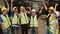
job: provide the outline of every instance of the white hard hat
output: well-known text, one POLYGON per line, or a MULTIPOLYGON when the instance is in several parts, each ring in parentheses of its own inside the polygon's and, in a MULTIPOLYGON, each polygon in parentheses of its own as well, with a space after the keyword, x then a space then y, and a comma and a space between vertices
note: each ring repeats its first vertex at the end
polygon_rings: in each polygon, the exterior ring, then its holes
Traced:
POLYGON ((16 8, 18 7, 13 7, 13 12, 16 8))
POLYGON ((53 11, 55 12, 57 17, 59 16, 59 12, 57 11, 53 11))
POLYGON ((32 9, 32 12, 36 12, 36 10, 34 9, 32 9))

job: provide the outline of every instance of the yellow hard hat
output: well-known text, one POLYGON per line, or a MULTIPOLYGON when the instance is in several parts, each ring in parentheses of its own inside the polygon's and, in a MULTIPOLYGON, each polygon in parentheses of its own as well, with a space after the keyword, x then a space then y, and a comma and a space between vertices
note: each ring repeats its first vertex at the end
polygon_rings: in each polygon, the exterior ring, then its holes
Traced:
POLYGON ((24 6, 22 6, 21 5, 20 10, 24 9, 24 6))
POLYGON ((2 7, 1 10, 2 11, 7 10, 7 8, 6 7, 2 7))
POLYGON ((54 7, 49 7, 50 10, 54 10, 54 7))

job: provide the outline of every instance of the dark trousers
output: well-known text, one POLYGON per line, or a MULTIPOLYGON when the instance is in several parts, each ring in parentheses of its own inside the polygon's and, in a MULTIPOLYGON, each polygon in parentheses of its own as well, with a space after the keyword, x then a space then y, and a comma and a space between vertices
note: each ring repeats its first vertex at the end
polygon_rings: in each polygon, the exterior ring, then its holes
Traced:
POLYGON ((1 25, 0 26, 0 34, 3 34, 3 31, 1 25))
POLYGON ((27 24, 23 24, 22 26, 21 24, 22 34, 28 34, 28 25, 27 24))
POLYGON ((16 26, 11 26, 11 31, 12 31, 12 34, 18 34, 18 29, 19 29, 19 26, 15 24, 16 26), (18 26, 18 27, 17 27, 18 26))
POLYGON ((0 27, 0 34, 3 34, 3 31, 0 27))
POLYGON ((18 34, 18 28, 16 27, 12 27, 11 32, 12 30, 12 34, 18 34))

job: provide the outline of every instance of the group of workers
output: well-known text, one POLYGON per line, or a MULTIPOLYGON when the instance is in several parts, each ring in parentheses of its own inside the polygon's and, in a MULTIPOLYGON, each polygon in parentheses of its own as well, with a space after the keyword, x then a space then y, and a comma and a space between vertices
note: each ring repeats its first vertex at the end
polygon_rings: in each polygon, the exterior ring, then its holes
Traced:
MULTIPOLYGON (((1 8, 2 14, 0 15, 0 24, 2 28, 2 32, 0 32, 0 33, 2 33, 2 34, 12 34, 13 33, 13 34, 18 34, 18 28, 21 27, 21 30, 22 30, 22 34, 28 34, 28 26, 30 28, 30 31, 31 33, 30 34, 38 34, 38 18, 39 18, 39 16, 41 16, 42 9, 38 12, 38 15, 35 9, 32 9, 31 11, 30 7, 28 7, 30 10, 28 11, 25 9, 25 7, 23 6, 20 7, 20 13, 18 14, 18 7, 13 7, 13 9, 11 9, 11 12, 9 13, 11 15, 9 18, 8 13, 10 8, 9 8, 9 5, 7 0, 5 0, 7 4, 7 6, 8 8, 5 7, 4 6, 1 8), (3 32, 3 33, 2 33, 3 32)), ((46 8, 46 11, 48 11, 48 15, 43 15, 43 16, 46 16, 45 20, 46 19, 46 23, 45 23, 46 24, 46 31, 45 31, 45 34, 58 34, 59 31, 59 25, 58 25, 58 16, 59 16, 59 12, 56 11, 55 9, 58 4, 55 5, 55 8, 52 6, 48 8, 46 7, 46 5, 43 3, 44 7, 46 8)))

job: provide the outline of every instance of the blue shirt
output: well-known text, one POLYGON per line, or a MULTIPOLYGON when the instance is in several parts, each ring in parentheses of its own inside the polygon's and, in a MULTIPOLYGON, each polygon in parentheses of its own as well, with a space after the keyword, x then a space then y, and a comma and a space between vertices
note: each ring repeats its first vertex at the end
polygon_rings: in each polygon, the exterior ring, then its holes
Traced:
POLYGON ((0 16, 0 22, 3 22, 2 18, 0 16))
POLYGON ((14 16, 14 12, 10 12, 10 14, 13 18, 14 16))

